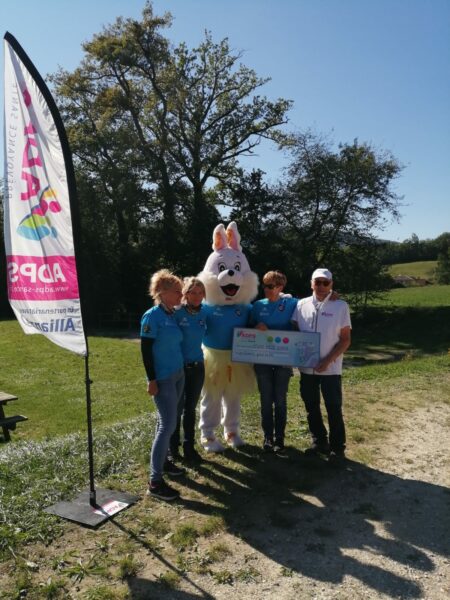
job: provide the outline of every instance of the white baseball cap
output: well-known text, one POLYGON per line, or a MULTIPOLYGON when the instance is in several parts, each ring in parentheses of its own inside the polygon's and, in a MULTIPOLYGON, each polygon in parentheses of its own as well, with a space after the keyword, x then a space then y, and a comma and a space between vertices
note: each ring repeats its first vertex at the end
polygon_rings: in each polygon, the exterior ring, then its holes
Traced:
POLYGON ((321 268, 317 268, 313 273, 311 279, 314 280, 318 278, 323 278, 332 281, 332 273, 327 269, 321 268))

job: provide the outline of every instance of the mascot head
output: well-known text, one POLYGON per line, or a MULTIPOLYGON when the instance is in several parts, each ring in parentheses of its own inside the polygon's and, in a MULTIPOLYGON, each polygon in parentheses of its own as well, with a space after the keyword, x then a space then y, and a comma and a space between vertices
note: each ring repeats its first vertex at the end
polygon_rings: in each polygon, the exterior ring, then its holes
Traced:
POLYGON ((240 236, 235 222, 231 222, 225 231, 223 224, 216 226, 213 233, 213 251, 207 259, 204 269, 199 275, 205 286, 206 292, 206 301, 210 304, 215 304, 219 305, 248 303, 255 298, 258 292, 258 276, 250 270, 247 259, 243 253, 240 243, 240 236))

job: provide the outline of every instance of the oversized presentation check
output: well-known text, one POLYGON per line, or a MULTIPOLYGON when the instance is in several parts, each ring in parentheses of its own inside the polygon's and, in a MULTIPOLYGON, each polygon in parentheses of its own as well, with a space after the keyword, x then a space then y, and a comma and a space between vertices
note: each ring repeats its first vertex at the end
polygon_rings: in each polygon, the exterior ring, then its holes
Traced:
POLYGON ((243 328, 234 328, 232 352, 232 361, 238 362, 266 364, 282 366, 309 367, 315 367, 319 361, 320 353, 320 333, 292 331, 271 330, 261 331, 257 329, 243 328))

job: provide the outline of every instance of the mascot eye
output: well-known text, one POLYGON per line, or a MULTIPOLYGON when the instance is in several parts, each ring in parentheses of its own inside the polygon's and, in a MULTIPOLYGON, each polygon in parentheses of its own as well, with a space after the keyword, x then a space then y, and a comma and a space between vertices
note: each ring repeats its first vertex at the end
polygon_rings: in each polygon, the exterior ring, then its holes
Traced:
POLYGON ((219 263, 218 266, 219 273, 222 272, 227 268, 225 264, 223 263, 219 263))
POLYGON ((241 266, 240 262, 236 262, 238 263, 235 263, 234 268, 235 271, 239 271, 241 270, 241 266))

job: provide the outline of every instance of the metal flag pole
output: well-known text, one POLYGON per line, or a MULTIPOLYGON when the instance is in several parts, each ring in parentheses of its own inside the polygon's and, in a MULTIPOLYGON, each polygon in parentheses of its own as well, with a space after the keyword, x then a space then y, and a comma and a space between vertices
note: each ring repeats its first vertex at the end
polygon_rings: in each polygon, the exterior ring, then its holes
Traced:
MULTIPOLYGON (((92 419, 91 381, 89 371, 89 355, 87 338, 82 308, 82 277, 78 283, 79 292, 78 297, 85 344, 80 351, 70 349, 84 355, 85 361, 86 404, 88 439, 89 490, 82 493, 70 502, 62 501, 44 510, 48 512, 87 526, 96 527, 113 515, 137 501, 139 497, 123 492, 112 490, 95 488, 94 467, 94 453, 92 419)), ((32 93, 36 94, 34 87, 36 86, 48 108, 57 132, 64 162, 69 203, 68 210, 71 220, 73 240, 73 249, 75 268, 77 274, 77 248, 80 248, 80 231, 77 198, 77 191, 72 156, 62 118, 51 93, 43 79, 26 53, 16 39, 7 31, 4 36, 5 44, 9 45, 8 52, 10 59, 9 68, 24 82, 31 78, 32 93)), ((30 92, 25 84, 24 89, 16 85, 16 102, 17 100, 17 88, 26 97, 25 102, 27 106, 33 104, 30 92)), ((33 157, 31 163, 42 166, 41 157, 37 160, 33 157)), ((35 134, 34 127, 31 123, 27 128, 35 134)), ((5 90, 5 94, 11 90, 5 90)))
POLYGON ((89 472, 90 489, 89 498, 89 502, 92 507, 97 507, 94 473, 94 461, 93 438, 92 428, 91 391, 91 382, 89 371, 89 351, 85 357, 85 374, 86 396, 87 423, 88 439, 88 450, 89 472))

